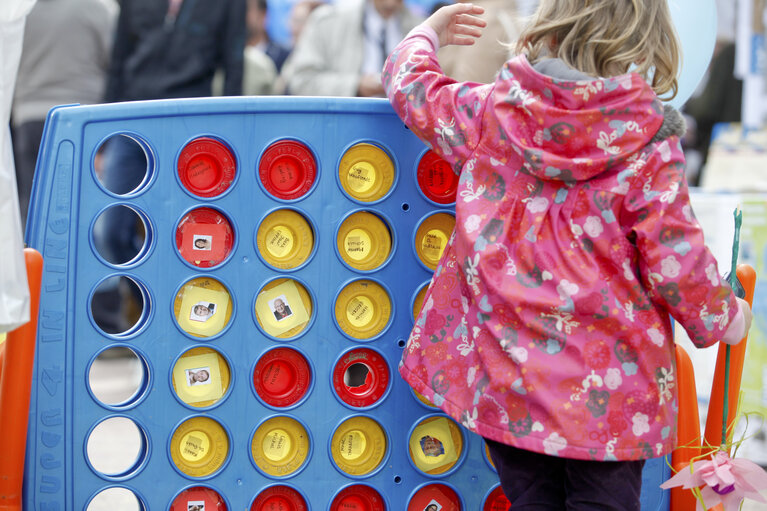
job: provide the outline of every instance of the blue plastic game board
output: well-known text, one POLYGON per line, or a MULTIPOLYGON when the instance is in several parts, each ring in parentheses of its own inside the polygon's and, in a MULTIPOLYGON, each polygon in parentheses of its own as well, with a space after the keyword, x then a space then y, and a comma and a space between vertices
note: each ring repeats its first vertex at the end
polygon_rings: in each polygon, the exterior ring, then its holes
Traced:
MULTIPOLYGON (((443 184, 428 180, 425 193, 418 176, 430 152, 395 116, 385 100, 309 98, 213 98, 57 108, 49 116, 39 159, 26 242, 41 252, 45 260, 29 426, 24 498, 27 510, 84 510, 98 493, 113 486, 129 489, 144 509, 224 509, 208 500, 212 489, 228 509, 424 510, 433 499, 443 510, 499 510, 497 479, 481 440, 421 401, 397 375, 397 366, 418 306, 418 294, 431 278, 427 255, 441 240, 424 238, 424 221, 443 226, 455 204, 440 198, 443 184), (134 191, 121 195, 106 190, 97 173, 97 149, 109 138, 122 133, 139 142, 147 154, 147 175, 134 191), (116 347, 129 347, 143 363, 144 375, 136 393, 120 403, 102 403, 89 386, 90 369, 97 355, 116 347), (99 471, 88 455, 87 440, 99 423, 114 417, 130 419, 141 434, 141 449, 134 463, 119 472, 99 471), (135 324, 123 332, 107 333, 93 318, 94 295, 99 286, 117 275, 136 283, 143 303, 135 324), (145 234, 141 250, 129 261, 110 262, 93 242, 101 214, 113 207, 127 207, 137 215, 145 234), (423 443, 435 436, 441 439, 433 452, 423 443)), ((643 510, 668 509, 668 495, 657 487, 669 474, 662 459, 646 464, 643 510)))

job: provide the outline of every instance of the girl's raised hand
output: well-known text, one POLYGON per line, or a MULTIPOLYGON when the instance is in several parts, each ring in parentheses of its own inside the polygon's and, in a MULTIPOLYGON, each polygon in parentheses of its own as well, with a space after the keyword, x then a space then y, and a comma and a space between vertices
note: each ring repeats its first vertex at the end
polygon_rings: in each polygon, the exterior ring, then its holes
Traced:
POLYGON ((484 8, 468 3, 456 3, 441 8, 432 15, 425 21, 438 35, 440 46, 455 45, 471 45, 481 34, 481 29, 488 24, 476 15, 484 13, 484 8))

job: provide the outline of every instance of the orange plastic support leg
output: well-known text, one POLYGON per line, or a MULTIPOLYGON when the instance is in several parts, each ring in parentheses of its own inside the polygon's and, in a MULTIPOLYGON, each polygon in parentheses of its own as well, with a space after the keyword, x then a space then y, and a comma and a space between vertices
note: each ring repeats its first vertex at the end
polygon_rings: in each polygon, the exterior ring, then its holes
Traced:
MULTIPOLYGON (((688 465, 691 460, 700 454, 700 426, 694 370, 691 360, 687 352, 681 346, 676 345, 676 358, 679 412, 677 420, 677 447, 672 453, 672 468, 675 473, 681 470, 689 470, 688 465)), ((697 500, 691 491, 678 487, 670 488, 670 510, 675 511, 695 511, 697 500)))
POLYGON ((37 322, 43 261, 40 253, 32 249, 25 249, 24 253, 26 262, 31 299, 30 321, 8 334, 5 344, 2 370, 0 374, 0 436, 3 440, 2 462, 0 462, 0 511, 21 510, 22 498, 22 486, 30 396, 37 328, 37 322))
MULTIPOLYGON (((724 378, 726 363, 726 345, 720 343, 710 398, 705 430, 705 446, 709 444, 712 448, 704 449, 704 452, 712 452, 721 444, 724 401, 724 378)), ((746 335, 741 342, 730 348, 728 396, 727 401, 727 422, 729 435, 736 417, 742 375, 748 335, 746 335)), ((746 293, 745 299, 749 304, 753 303, 756 275, 754 268, 749 265, 741 265, 737 267, 736 274, 744 288, 746 293)))

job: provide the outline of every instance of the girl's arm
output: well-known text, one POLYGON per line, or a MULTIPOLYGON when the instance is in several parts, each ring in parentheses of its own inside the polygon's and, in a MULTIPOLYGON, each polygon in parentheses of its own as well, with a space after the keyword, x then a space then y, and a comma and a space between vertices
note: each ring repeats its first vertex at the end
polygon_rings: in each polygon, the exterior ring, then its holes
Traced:
POLYGON ((701 227, 694 216, 684 173, 684 158, 678 146, 678 137, 672 137, 657 145, 643 169, 634 177, 626 199, 622 222, 628 227, 627 233, 634 239, 639 253, 639 268, 643 286, 649 290, 653 301, 662 304, 687 332, 692 342, 700 349, 721 340, 735 345, 743 337, 745 324, 750 322, 750 311, 745 301, 737 300, 730 287, 720 275, 716 260, 706 245, 701 227))
POLYGON ((486 23, 475 15, 483 12, 482 8, 471 4, 457 3, 441 9, 412 31, 397 47, 385 63, 382 80, 388 97, 397 113, 412 131, 458 170, 472 153, 480 138, 480 121, 486 100, 493 86, 470 83, 459 83, 444 75, 437 60, 436 52, 440 45, 456 44, 461 45, 473 44, 486 23))

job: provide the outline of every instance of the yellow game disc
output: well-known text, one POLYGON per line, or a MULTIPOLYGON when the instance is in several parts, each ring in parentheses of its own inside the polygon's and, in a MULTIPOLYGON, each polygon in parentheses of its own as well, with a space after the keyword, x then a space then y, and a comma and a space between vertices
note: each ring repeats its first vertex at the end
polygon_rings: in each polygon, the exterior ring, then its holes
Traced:
POLYGON ((311 254, 314 244, 313 230, 305 217, 293 210, 283 209, 269 214, 261 223, 257 232, 257 246, 260 254, 267 263, 279 269, 290 269, 298 267, 306 261, 311 254))
POLYGON ((463 450, 463 437, 459 427, 452 419, 442 416, 436 416, 424 419, 414 429, 409 440, 409 454, 416 467, 423 472, 433 475, 443 474, 453 468, 460 458, 463 450))
POLYGON ((269 419, 259 426, 254 434, 251 445, 251 451, 254 463, 268 475, 277 476, 286 476, 298 470, 308 458, 310 443, 309 437, 304 427, 297 420, 283 416, 269 419))
POLYGON ((435 408, 435 405, 428 400, 428 399, 418 392, 414 390, 413 389, 413 393, 418 400, 422 403, 429 407, 434 408, 435 408))
POLYGON ((191 477, 205 477, 212 474, 222 467, 229 453, 229 441, 227 433, 219 423, 209 417, 193 417, 182 423, 172 435, 170 443, 170 453, 173 462, 180 471, 191 477))
POLYGON ((385 456, 387 443, 385 432, 375 420, 363 416, 347 419, 334 431, 331 442, 331 452, 333 460, 342 471, 351 475, 365 475, 375 470, 380 464, 385 456))
POLYGON ((428 288, 428 283, 423 285, 416 295, 413 304, 413 320, 415 321, 419 314, 424 302, 426 292, 428 288))
POLYGON ((385 262, 391 251, 391 237, 390 232, 386 225, 377 215, 366 212, 357 212, 346 218, 339 228, 337 239, 337 248, 342 259, 351 267, 361 270, 373 270, 385 262))
POLYGON ((486 442, 483 442, 484 444, 485 457, 488 462, 493 469, 496 470, 496 468, 493 462, 492 458, 490 454, 489 448, 486 442))
POLYGON ((335 317, 340 328, 350 336, 359 339, 367 339, 378 335, 387 325, 391 316, 391 303, 388 293, 378 284, 369 280, 359 280, 351 283, 341 290, 335 302, 335 317))
POLYGON ((419 226, 416 232, 415 241, 415 245, 416 251, 421 261, 429 268, 435 270, 455 226, 455 217, 447 213, 436 213, 426 218, 419 226))
POLYGON ((302 332, 307 326, 311 318, 313 310, 311 296, 304 286, 296 280, 284 278, 280 278, 270 282, 262 288, 256 298, 255 311, 257 320, 262 329, 269 335, 280 338, 291 338, 302 332))
POLYGON ((350 148, 341 159, 339 166, 339 180, 344 191, 353 198, 365 202, 372 202, 380 199, 388 193, 392 186, 394 179, 394 165, 387 153, 375 145, 364 143, 360 143, 350 148))
POLYGON ((231 297, 225 286, 215 279, 207 277, 192 279, 182 286, 174 299, 174 315, 179 326, 186 332, 195 337, 209 337, 220 333, 230 321, 233 307, 231 297))
POLYGON ((225 358, 215 350, 207 347, 197 347, 189 350, 180 357, 174 366, 172 373, 172 383, 174 391, 181 401, 195 407, 208 407, 219 401, 227 391, 231 379, 229 366, 225 358))

